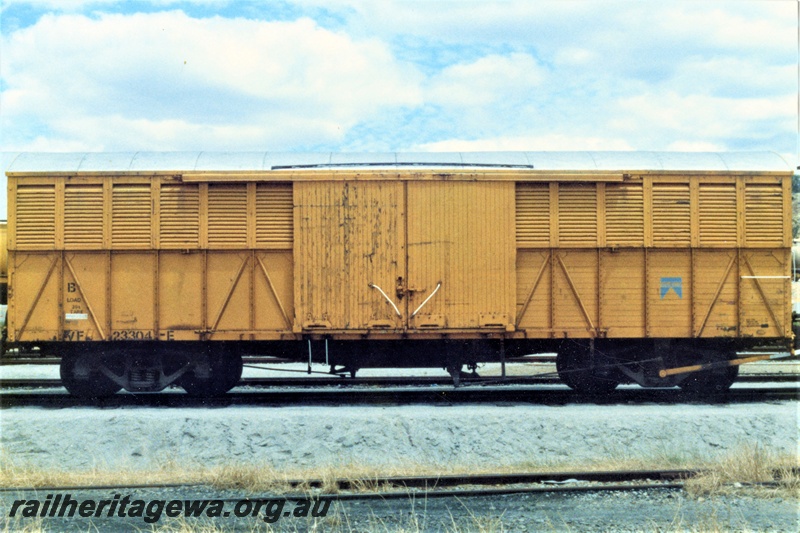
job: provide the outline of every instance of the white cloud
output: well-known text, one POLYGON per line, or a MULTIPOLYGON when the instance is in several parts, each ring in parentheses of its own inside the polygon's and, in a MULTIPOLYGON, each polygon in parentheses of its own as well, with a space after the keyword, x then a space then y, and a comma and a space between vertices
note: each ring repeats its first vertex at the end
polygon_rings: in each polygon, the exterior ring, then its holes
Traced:
POLYGON ((760 126, 766 122, 781 130, 791 129, 795 120, 796 96, 791 94, 773 98, 722 98, 703 95, 684 95, 671 92, 643 94, 624 99, 619 102, 619 118, 612 122, 620 130, 636 131, 646 124, 655 132, 663 133, 668 130, 673 135, 687 136, 691 140, 704 139, 715 142, 726 137, 758 137, 760 126))
MULTIPOLYGON (((330 149, 391 150, 414 146, 440 150, 453 146, 504 149, 637 149, 694 148, 795 150, 796 139, 796 2, 701 2, 682 0, 639 2, 608 0, 570 2, 541 0, 410 2, 395 0, 291 0, 272 9, 284 22, 247 19, 272 16, 256 2, 189 2, 205 6, 192 12, 210 12, 216 4, 239 17, 193 18, 179 11, 109 15, 105 0, 67 0, 59 4, 93 11, 91 15, 45 15, 34 25, 3 34, 1 121, 5 148, 84 147, 94 149, 330 149)), ((175 0, 144 0, 141 5, 176 8, 175 0)), ((112 10, 123 11, 128 4, 120 1, 112 10)), ((27 0, 41 7, 52 0, 27 0)))
POLYGON ((712 152, 725 151, 726 149, 724 145, 705 141, 691 141, 681 140, 669 144, 666 149, 669 151, 694 152, 712 152))
MULTIPOLYGON (((57 12, 79 12, 91 9, 101 8, 116 5, 124 5, 127 0, 2 0, 2 10, 17 6, 21 6, 57 12)), ((213 6, 211 5, 223 6, 237 0, 144 0, 144 2, 153 6, 169 7, 178 4, 191 4, 213 6)))
POLYGON ((120 0, 3 0, 2 5, 2 10, 6 10, 15 6, 22 6, 55 11, 77 11, 92 7, 117 4, 120 0))
POLYGON ((587 66, 600 59, 596 51, 585 48, 579 47, 566 46, 556 52, 554 59, 557 64, 573 66, 587 66))
POLYGON ((603 150, 614 150, 625 151, 634 149, 625 139, 616 139, 604 137, 571 136, 564 134, 547 134, 538 136, 503 137, 474 140, 452 139, 420 144, 411 150, 426 151, 568 151, 603 150))
POLYGON ((797 3, 788 1, 768 2, 665 2, 658 11, 658 17, 653 19, 661 33, 673 33, 677 30, 680 35, 723 48, 738 50, 746 49, 775 50, 783 53, 792 52, 793 36, 797 14, 797 3))
POLYGON ((259 142, 298 138, 302 133, 308 143, 331 141, 345 129, 384 108, 414 105, 420 101, 420 76, 413 66, 398 63, 383 43, 373 39, 353 40, 347 35, 323 29, 307 18, 291 22, 268 22, 221 18, 195 19, 177 11, 150 14, 104 15, 94 19, 82 15, 44 16, 34 25, 3 38, 4 61, 1 72, 8 88, 2 95, 4 130, 16 126, 28 116, 36 117, 67 140, 84 138, 93 146, 98 138, 108 140, 99 147, 109 149, 134 142, 133 134, 125 140, 120 131, 141 131, 141 124, 154 124, 185 136, 178 138, 160 134, 159 128, 150 129, 147 144, 157 141, 165 149, 192 143, 195 148, 214 146, 221 139, 227 139, 231 124, 241 128, 243 141, 259 142), (85 124, 87 129, 75 128, 72 124, 85 124))
POLYGON ((484 56, 471 63, 461 63, 447 67, 432 79, 426 98, 427 102, 447 106, 469 106, 488 105, 497 102, 506 102, 510 99, 517 99, 529 97, 530 91, 541 83, 545 73, 532 56, 522 53, 513 53, 507 56, 495 55, 484 56))
POLYGON ((755 95, 781 95, 789 93, 797 86, 797 66, 789 64, 772 65, 764 62, 763 58, 751 58, 731 56, 711 56, 691 58, 675 66, 673 75, 669 81, 672 88, 687 93, 713 94, 729 97, 735 95, 742 97, 749 97, 755 95))

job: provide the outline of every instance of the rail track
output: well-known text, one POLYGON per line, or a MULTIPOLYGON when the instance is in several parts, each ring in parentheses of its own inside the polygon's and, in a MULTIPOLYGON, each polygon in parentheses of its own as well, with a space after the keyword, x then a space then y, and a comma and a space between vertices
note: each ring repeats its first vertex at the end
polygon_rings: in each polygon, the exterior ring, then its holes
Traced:
POLYGON ((575 403, 607 405, 650 403, 664 404, 687 403, 743 403, 773 401, 797 401, 800 397, 800 389, 794 386, 749 388, 734 388, 723 394, 699 397, 685 393, 678 389, 645 389, 637 387, 623 387, 609 394, 589 396, 578 393, 564 386, 518 385, 488 385, 459 387, 431 385, 410 387, 315 387, 265 390, 257 389, 248 390, 236 389, 230 393, 215 397, 193 397, 176 388, 159 393, 131 394, 125 392, 102 398, 81 398, 70 396, 61 390, 7 391, 0 393, 0 407, 5 408, 29 406, 65 408, 86 406, 103 407, 196 407, 316 405, 405 405, 417 404, 438 405, 501 403, 560 405, 575 403))
MULTIPOLYGON (((270 388, 349 387, 380 387, 452 385, 452 379, 445 377, 377 377, 359 378, 317 377, 273 378, 250 377, 240 380, 239 387, 270 388)), ((530 385, 537 384, 560 384, 558 377, 548 375, 540 376, 521 376, 502 378, 496 377, 474 378, 462 378, 460 384, 465 385, 496 384, 502 380, 506 383, 530 385)), ((58 388, 62 387, 60 379, 33 379, 0 379, 0 390, 9 389, 32 388, 36 389, 47 388, 58 388)))
MULTIPOLYGON (((247 489, 199 483, 185 484, 109 485, 102 486, 14 487, 0 489, 0 503, 8 504, 19 499, 43 498, 48 494, 69 494, 71 498, 82 501, 121 496, 141 501, 210 500, 223 503, 225 511, 213 518, 215 528, 239 530, 243 524, 247 530, 256 530, 263 520, 273 522, 281 517, 289 517, 294 501, 299 505, 312 503, 325 511, 318 516, 327 517, 328 505, 333 504, 332 517, 290 523, 278 530, 309 529, 354 530, 390 530, 386 525, 422 524, 426 527, 413 530, 443 530, 456 525, 465 530, 485 530, 484 524, 499 524, 502 530, 518 530, 515 525, 541 524, 540 529, 553 530, 553 524, 578 525, 581 530, 608 530, 608 526, 629 523, 638 530, 644 516, 672 531, 675 525, 674 513, 683 505, 696 506, 683 492, 687 480, 703 472, 691 470, 646 470, 640 471, 440 475, 413 477, 381 477, 330 480, 312 479, 269 482, 262 488, 247 489), (612 510, 612 518, 601 521, 601 528, 583 526, 597 523, 596 509, 612 510), (346 529, 334 527, 344 521, 346 529), (667 513, 658 514, 665 505, 667 513)), ((105 513, 86 520, 45 518, 42 525, 48 528, 84 530, 127 529, 142 530, 142 515, 105 517, 105 513)), ((790 505, 758 523, 773 529, 777 518, 781 530, 792 530, 793 514, 790 505)), ((787 486, 782 479, 783 471, 775 471, 772 481, 756 483, 734 483, 737 491, 752 487, 781 488, 787 486)), ((200 513, 179 518, 181 530, 207 524, 209 519, 200 513)), ((752 502, 742 498, 744 509, 752 509, 752 502)), ((713 512, 718 508, 708 503, 704 507, 713 512)), ((24 518, 13 525, 25 526, 24 518)))
MULTIPOLYGON (((452 379, 445 377, 370 377, 364 378, 318 377, 271 378, 255 377, 242 378, 238 387, 269 388, 347 387, 387 387, 410 386, 443 386, 452 385, 452 379)), ((459 383, 466 385, 506 384, 511 385, 540 385, 561 383, 557 376, 548 373, 536 376, 508 376, 504 378, 495 376, 472 378, 462 378, 459 383)), ((0 379, 0 390, 62 388, 61 379, 21 378, 11 378, 9 379, 0 379)), ((800 383, 800 374, 754 374, 752 375, 740 375, 737 379, 737 383, 800 383)))
MULTIPOLYGON (((495 473, 407 476, 393 476, 361 478, 317 479, 291 479, 275 481, 273 494, 263 496, 273 498, 277 496, 287 499, 305 499, 311 495, 315 498, 339 500, 407 498, 422 491, 426 497, 483 496, 538 492, 626 491, 660 489, 681 490, 686 480, 704 473, 702 469, 651 469, 646 470, 549 472, 533 473, 495 473)), ((30 486, 1 487, 0 493, 79 491, 113 491, 155 489, 184 489, 209 486, 201 482, 187 483, 163 483, 116 485, 98 485, 30 486)), ((795 468, 790 471, 776 469, 773 473, 774 481, 755 484, 761 486, 775 486, 784 475, 798 475, 800 468, 795 468)))

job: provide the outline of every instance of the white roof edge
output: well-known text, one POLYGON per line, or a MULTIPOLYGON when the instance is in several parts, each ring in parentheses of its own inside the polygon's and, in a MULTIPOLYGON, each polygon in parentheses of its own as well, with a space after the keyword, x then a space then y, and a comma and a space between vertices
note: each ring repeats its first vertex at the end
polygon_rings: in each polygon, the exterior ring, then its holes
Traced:
POLYGON ((40 153, 34 152, 2 153, 3 170, 10 172, 50 172, 169 171, 182 172, 205 171, 263 171, 292 168, 351 168, 368 167, 395 168, 408 166, 444 168, 449 167, 469 167, 482 168, 501 167, 561 171, 637 171, 793 171, 792 166, 777 152, 654 152, 650 151, 588 152, 523 151, 517 152, 408 152, 358 153, 242 152, 203 152, 116 152, 40 153))

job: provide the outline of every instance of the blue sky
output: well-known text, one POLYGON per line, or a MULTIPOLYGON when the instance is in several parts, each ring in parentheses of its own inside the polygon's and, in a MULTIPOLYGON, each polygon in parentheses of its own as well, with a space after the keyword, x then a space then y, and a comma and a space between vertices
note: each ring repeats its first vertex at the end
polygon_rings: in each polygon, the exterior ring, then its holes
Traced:
POLYGON ((798 128, 797 0, 614 1, 606 0, 515 1, 396 1, 364 0, 230 1, 0 0, 0 139, 3 151, 261 150, 290 151, 537 150, 774 150, 796 164, 798 128))

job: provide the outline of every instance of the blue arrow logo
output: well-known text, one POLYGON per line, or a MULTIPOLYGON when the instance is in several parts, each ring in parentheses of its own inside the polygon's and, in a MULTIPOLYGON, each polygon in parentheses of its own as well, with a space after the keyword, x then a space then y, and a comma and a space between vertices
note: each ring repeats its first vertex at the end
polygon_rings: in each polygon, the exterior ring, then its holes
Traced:
POLYGON ((660 291, 660 295, 662 300, 672 290, 678 297, 682 299, 682 277, 662 277, 661 280, 660 291))

